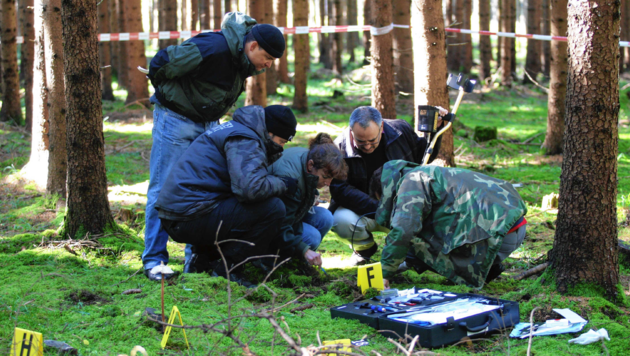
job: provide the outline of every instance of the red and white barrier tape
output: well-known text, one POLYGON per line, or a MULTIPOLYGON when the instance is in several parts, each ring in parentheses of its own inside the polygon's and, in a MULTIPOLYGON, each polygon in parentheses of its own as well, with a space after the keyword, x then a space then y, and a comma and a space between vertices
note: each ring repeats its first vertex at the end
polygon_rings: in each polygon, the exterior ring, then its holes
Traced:
MULTIPOLYGON (((369 31, 374 35, 382 35, 390 32, 395 28, 410 28, 410 25, 397 25, 393 24, 385 27, 377 28, 369 25, 361 26, 323 26, 315 27, 301 26, 288 28, 278 27, 282 32, 289 35, 295 34, 324 33, 361 32, 369 31)), ((109 33, 99 34, 98 37, 100 42, 115 41, 145 40, 154 39, 183 39, 192 37, 203 32, 216 32, 221 30, 204 30, 202 31, 171 31, 130 33, 109 33)), ((502 32, 478 31, 464 29, 446 28, 446 32, 469 34, 474 34, 503 37, 520 38, 524 38, 548 41, 567 41, 567 37, 559 36, 528 34, 521 34, 502 32)), ((630 41, 619 41, 619 47, 630 47, 630 41)), ((23 43, 23 37, 18 35, 17 40, 18 45, 23 43)))

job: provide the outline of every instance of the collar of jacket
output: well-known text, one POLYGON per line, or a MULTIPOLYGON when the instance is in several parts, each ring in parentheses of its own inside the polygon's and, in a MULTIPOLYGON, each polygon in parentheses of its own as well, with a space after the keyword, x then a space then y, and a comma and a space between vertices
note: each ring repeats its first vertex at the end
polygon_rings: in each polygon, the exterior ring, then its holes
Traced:
MULTIPOLYGON (((351 132, 349 125, 343 132, 344 154, 346 158, 361 157, 358 152, 356 147, 355 147, 351 132)), ((401 136, 402 136, 402 132, 388 123, 389 119, 383 119, 383 132, 384 138, 380 140, 385 142, 386 148, 390 145, 401 136)))

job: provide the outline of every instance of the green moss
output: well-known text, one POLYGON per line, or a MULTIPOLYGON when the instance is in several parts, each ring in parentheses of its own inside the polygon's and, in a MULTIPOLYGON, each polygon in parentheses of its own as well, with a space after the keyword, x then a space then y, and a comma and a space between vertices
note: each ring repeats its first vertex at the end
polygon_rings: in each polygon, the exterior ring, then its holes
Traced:
POLYGON ((476 126, 474 129, 474 133, 473 138, 476 142, 485 142, 490 140, 497 139, 498 135, 497 136, 498 132, 497 127, 476 126))

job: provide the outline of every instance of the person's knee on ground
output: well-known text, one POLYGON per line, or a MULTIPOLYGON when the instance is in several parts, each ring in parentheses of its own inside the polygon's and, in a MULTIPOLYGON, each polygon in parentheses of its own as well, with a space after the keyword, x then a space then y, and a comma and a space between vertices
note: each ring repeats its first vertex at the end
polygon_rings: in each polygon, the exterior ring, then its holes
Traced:
POLYGON ((360 251, 371 250, 375 244, 372 233, 369 230, 368 218, 358 216, 357 214, 348 209, 339 207, 333 215, 334 219, 333 231, 335 232, 350 245, 350 248, 358 253, 360 251))

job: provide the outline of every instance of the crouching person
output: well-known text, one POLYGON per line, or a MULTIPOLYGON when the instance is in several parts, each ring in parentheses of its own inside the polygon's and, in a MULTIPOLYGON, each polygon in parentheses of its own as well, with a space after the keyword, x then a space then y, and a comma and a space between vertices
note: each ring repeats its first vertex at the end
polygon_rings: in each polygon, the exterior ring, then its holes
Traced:
POLYGON ((510 183, 475 172, 462 169, 431 166, 422 166, 404 161, 392 161, 385 164, 381 171, 376 171, 370 185, 374 196, 381 199, 376 214, 378 224, 391 227, 382 252, 384 286, 389 287, 389 281, 396 273, 402 261, 420 273, 430 269, 455 283, 480 288, 486 283, 499 276, 503 269, 502 261, 520 246, 525 236, 526 221, 524 216, 527 212, 526 205, 510 183))
MULTIPOLYGON (((315 205, 319 195, 317 188, 329 186, 332 179, 346 179, 347 167, 341 152, 333 142, 332 138, 327 133, 320 133, 309 141, 309 148, 298 147, 287 149, 279 160, 269 167, 268 172, 273 175, 293 178, 297 180, 297 190, 292 194, 286 194, 281 197, 286 209, 286 215, 281 225, 280 232, 281 238, 277 239, 271 247, 271 253, 279 250, 283 257, 291 256, 304 258, 309 265, 321 266, 322 262, 320 254, 316 251, 323 238, 333 226, 333 216, 329 210, 315 205)), ((266 260, 267 268, 269 264, 266 260)))
MULTIPOLYGON (((178 161, 167 178, 159 195, 156 206, 164 228, 174 241, 192 245, 192 256, 185 264, 185 272, 211 272, 211 263, 220 257, 214 241, 230 240, 219 245, 228 267, 234 266, 267 249, 271 240, 277 236, 281 223, 285 217, 285 206, 278 197, 288 192, 294 192, 297 186, 294 179, 269 175, 266 168, 280 157, 284 145, 295 136, 297 122, 291 110, 285 106, 274 105, 264 109, 259 106, 249 106, 236 110, 232 120, 207 131, 195 140, 178 161), (250 244, 231 240, 243 240, 250 244)), ((251 286, 236 269, 230 273, 230 279, 246 286, 251 286)), ((227 273, 223 263, 218 263, 212 275, 226 277, 227 273)))

